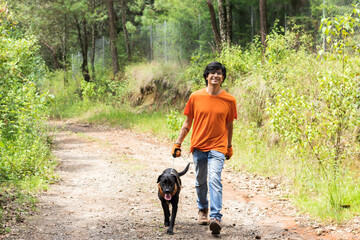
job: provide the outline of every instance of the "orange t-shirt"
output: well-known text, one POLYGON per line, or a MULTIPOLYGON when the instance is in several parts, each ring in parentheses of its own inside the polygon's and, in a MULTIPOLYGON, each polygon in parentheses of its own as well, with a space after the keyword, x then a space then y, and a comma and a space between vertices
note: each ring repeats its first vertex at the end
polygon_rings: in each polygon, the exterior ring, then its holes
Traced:
POLYGON ((193 131, 191 139, 191 153, 195 149, 202 151, 206 151, 215 150, 220 152, 226 154, 227 150, 227 138, 226 123, 237 119, 236 100, 232 95, 223 90, 219 95, 214 96, 207 93, 206 89, 202 89, 192 93, 183 113, 193 119, 193 131))

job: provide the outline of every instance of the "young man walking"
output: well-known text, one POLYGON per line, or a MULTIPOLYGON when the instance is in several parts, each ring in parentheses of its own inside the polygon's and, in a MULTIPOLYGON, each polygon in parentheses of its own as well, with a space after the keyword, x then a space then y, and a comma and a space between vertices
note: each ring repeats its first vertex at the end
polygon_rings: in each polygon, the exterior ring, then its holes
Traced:
POLYGON ((237 118, 236 101, 234 97, 221 88, 221 85, 224 81, 226 77, 226 69, 220 62, 212 62, 206 67, 203 75, 206 83, 206 88, 197 91, 191 94, 184 111, 186 119, 180 131, 179 137, 173 147, 172 154, 175 158, 181 156, 181 145, 193 124, 193 131, 191 139, 191 151, 193 154, 193 161, 195 166, 197 199, 199 213, 198 223, 204 225, 209 223, 208 217, 209 205, 207 194, 209 189, 210 201, 210 229, 213 234, 219 234, 221 229, 222 190, 221 175, 225 158, 230 159, 233 154, 232 146, 233 126, 233 121, 237 118))

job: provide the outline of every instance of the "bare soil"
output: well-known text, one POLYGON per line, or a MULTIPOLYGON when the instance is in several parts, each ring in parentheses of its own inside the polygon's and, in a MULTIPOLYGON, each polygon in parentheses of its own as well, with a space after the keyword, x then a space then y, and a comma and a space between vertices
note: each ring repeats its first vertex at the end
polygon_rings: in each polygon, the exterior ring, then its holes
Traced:
MULTIPOLYGON (((344 226, 326 226, 318 224, 299 214, 288 199, 283 197, 288 193, 274 180, 261 178, 240 172, 233 172, 226 163, 222 177, 223 187, 223 228, 219 236, 212 236, 207 226, 197 225, 197 210, 193 164, 187 174, 182 176, 183 188, 180 195, 179 208, 173 235, 167 235, 163 222, 163 213, 157 194, 157 178, 165 169, 173 166, 173 160, 170 155, 171 144, 144 134, 135 133, 128 130, 116 129, 66 122, 51 122, 58 130, 55 135, 55 147, 53 152, 59 163, 57 171, 60 181, 50 186, 50 189, 39 196, 38 211, 27 218, 24 222, 14 227, 11 233, 0 238, 13 239, 120 239, 210 239, 214 238, 229 239, 359 239, 360 221, 356 219, 344 226)), ((174 168, 179 171, 183 170, 190 158, 175 159, 174 168)))

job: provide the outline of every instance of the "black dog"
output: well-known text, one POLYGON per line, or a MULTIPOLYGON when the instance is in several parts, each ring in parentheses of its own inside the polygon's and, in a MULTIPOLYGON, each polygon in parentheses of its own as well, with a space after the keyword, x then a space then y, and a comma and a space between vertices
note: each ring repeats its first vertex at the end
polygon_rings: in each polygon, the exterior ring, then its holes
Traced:
POLYGON ((179 195, 181 188, 181 183, 180 176, 184 175, 188 171, 190 163, 188 163, 186 167, 183 171, 179 173, 174 169, 168 168, 159 176, 157 181, 158 185, 158 196, 161 201, 162 206, 164 213, 164 225, 169 227, 166 234, 173 234, 173 229, 177 212, 179 199, 179 195), (169 221, 170 216, 169 205, 171 202, 172 208, 171 221, 169 221))

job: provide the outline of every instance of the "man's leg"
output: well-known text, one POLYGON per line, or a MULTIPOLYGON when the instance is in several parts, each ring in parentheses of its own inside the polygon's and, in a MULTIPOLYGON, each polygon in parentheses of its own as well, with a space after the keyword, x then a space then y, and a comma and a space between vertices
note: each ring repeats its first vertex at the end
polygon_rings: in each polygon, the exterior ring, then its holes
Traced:
POLYGON ((208 188, 207 184, 208 162, 208 152, 202 152, 198 150, 195 149, 193 153, 193 161, 195 166, 196 178, 195 187, 197 192, 198 200, 197 198, 198 208, 199 210, 203 210, 208 209, 208 201, 207 196, 208 188))
POLYGON ((222 171, 225 158, 224 154, 217 151, 211 150, 209 153, 208 159, 209 163, 209 183, 210 205, 210 218, 214 218, 219 220, 220 222, 221 220, 222 215, 220 212, 222 208, 222 192, 221 173, 222 171))

